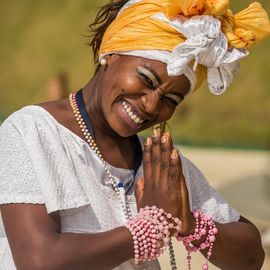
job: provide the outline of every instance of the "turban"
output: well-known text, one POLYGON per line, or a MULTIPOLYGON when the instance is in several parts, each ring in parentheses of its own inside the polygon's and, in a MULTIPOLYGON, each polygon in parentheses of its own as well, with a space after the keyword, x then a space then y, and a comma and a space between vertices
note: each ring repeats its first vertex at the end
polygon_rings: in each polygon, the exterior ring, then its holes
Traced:
POLYGON ((195 91, 207 77, 209 89, 212 93, 217 95, 222 94, 233 81, 239 66, 240 59, 246 57, 249 53, 249 48, 259 42, 270 34, 270 24, 268 14, 258 2, 254 2, 247 8, 234 15, 230 8, 229 0, 129 0, 122 8, 115 19, 106 30, 103 37, 99 53, 100 60, 106 55, 114 53, 142 57, 167 63, 167 71, 169 76, 176 76, 184 74, 190 80, 190 92, 195 91))

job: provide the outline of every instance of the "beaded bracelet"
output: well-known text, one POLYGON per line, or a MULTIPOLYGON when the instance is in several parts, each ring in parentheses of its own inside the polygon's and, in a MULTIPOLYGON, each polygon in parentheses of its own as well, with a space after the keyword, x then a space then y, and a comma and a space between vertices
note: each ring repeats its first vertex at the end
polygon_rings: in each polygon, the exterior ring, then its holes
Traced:
POLYGON ((201 269, 206 270, 209 268, 208 264, 210 258, 212 254, 213 245, 216 239, 215 235, 219 232, 218 231, 212 218, 204 214, 199 210, 193 212, 193 215, 196 221, 196 225, 194 233, 190 235, 183 237, 179 235, 175 238, 179 241, 183 241, 183 243, 188 253, 187 257, 188 263, 188 269, 190 270, 191 268, 191 253, 194 252, 202 250, 207 248, 209 249, 207 253, 206 261, 203 265, 201 269), (192 244, 192 241, 199 240, 203 235, 207 235, 206 240, 197 247, 192 244))
POLYGON ((160 209, 155 206, 151 207, 147 206, 139 210, 139 212, 133 219, 129 220, 125 226, 128 228, 133 238, 134 244, 134 253, 135 263, 138 264, 144 261, 157 259, 165 250, 169 244, 171 237, 178 235, 181 229, 182 225, 181 221, 177 218, 174 218, 170 213, 166 213, 163 209, 160 209))

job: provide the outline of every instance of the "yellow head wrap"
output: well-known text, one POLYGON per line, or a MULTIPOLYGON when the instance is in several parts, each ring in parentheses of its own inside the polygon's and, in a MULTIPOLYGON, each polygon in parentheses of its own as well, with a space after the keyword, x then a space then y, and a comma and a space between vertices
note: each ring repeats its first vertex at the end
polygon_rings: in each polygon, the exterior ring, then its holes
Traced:
POLYGON ((246 9, 234 15, 229 8, 229 0, 130 0, 122 9, 118 15, 105 32, 100 49, 100 58, 107 54, 114 53, 133 55, 162 61, 168 64, 168 72, 170 76, 184 74, 191 80, 191 91, 196 90, 207 76, 210 90, 215 94, 222 94, 228 85, 232 82, 237 69, 239 60, 248 54, 246 49, 270 35, 270 24, 268 16, 260 3, 254 2, 246 9), (191 66, 195 62, 193 71, 191 66))

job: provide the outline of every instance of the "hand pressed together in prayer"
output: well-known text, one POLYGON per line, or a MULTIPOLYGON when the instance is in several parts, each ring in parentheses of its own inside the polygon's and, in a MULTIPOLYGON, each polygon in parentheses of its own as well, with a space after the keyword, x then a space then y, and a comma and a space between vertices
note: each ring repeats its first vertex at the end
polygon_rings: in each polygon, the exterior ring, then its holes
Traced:
POLYGON ((187 235, 193 232, 195 227, 195 222, 190 209, 188 192, 184 176, 182 172, 182 166, 180 157, 178 152, 173 145, 170 133, 166 131, 163 135, 160 129, 155 129, 152 138, 147 138, 145 141, 143 156, 144 177, 137 178, 136 197, 138 210, 146 206, 151 206, 155 205, 159 208, 163 208, 166 212, 171 213, 174 217, 178 217, 182 222, 181 236, 187 235))

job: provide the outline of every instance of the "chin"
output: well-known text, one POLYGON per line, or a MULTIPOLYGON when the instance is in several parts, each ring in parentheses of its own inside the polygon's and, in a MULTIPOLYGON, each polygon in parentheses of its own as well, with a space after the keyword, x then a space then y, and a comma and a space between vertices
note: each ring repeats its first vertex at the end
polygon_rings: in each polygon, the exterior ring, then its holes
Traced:
POLYGON ((131 137, 131 136, 136 134, 140 131, 136 132, 127 130, 123 128, 119 128, 121 129, 114 129, 115 133, 121 137, 126 138, 131 137))

